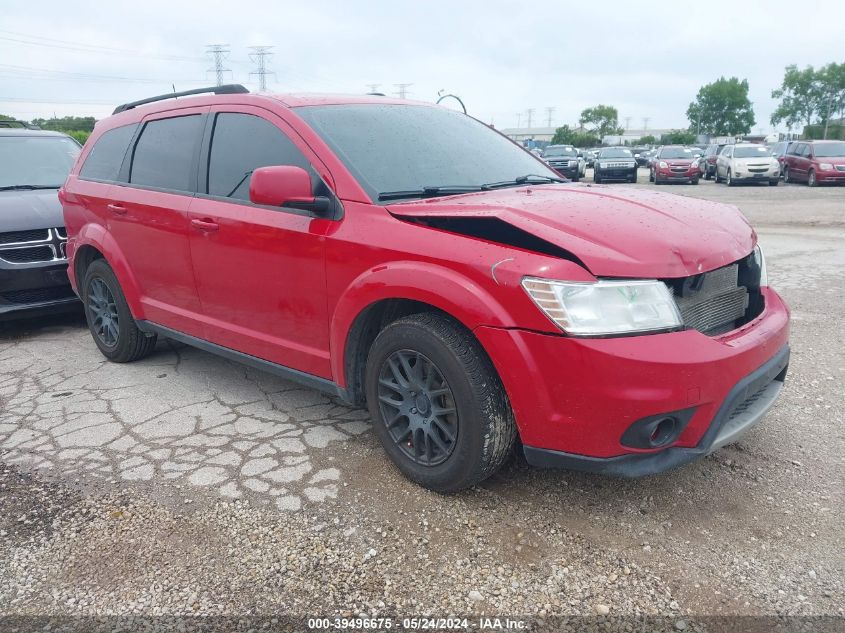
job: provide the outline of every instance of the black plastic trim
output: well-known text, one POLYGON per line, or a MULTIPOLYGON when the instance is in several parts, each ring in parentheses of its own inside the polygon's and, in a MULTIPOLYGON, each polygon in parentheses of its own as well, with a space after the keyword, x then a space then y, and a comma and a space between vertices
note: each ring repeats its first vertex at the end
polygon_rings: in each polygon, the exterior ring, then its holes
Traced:
POLYGON ((522 446, 526 459, 533 467, 560 468, 597 473, 628 478, 634 478, 656 474, 687 464, 708 454, 721 428, 737 405, 764 385, 776 380, 785 381, 790 355, 790 349, 788 343, 762 366, 741 380, 731 389, 698 445, 693 448, 671 447, 658 452, 642 453, 633 453, 607 458, 594 457, 528 446, 522 446))
POLYGON ((198 338, 146 320, 137 320, 137 325, 140 330, 147 333, 154 333, 169 339, 175 340, 233 361, 253 367, 337 397, 347 402, 351 403, 346 389, 330 380, 281 365, 225 347, 216 344, 206 340, 198 338))

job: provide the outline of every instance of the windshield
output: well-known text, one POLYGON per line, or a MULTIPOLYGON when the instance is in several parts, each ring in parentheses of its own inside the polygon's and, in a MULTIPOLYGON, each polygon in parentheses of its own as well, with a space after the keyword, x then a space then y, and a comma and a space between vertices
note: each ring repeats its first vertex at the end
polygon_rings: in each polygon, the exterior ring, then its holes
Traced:
POLYGON ((631 158, 632 154, 630 150, 622 148, 609 148, 605 149, 602 149, 599 156, 601 158, 631 158))
POLYGON ((693 153, 691 149, 679 147, 666 147, 661 150, 660 157, 670 159, 689 159, 693 158, 693 153))
POLYGON ((0 136, 0 187, 7 187, 31 185, 37 187, 61 187, 81 150, 77 143, 67 137, 28 136, 0 136))
POLYGON ((845 157, 845 142, 838 142, 836 143, 828 143, 818 144, 814 146, 814 151, 816 158, 827 157, 845 157))
POLYGON ((740 145, 734 147, 734 158, 757 158, 770 156, 769 150, 763 146, 738 146, 740 145))
POLYGON ((576 150, 572 148, 560 147, 548 147, 544 152, 544 157, 563 156, 568 156, 572 157, 577 156, 576 150))
POLYGON ((350 105, 311 106, 297 108, 296 112, 321 136, 355 177, 374 201, 380 193, 422 189, 428 187, 478 187, 487 183, 512 180, 528 174, 557 179, 557 175, 541 161, 485 125, 466 115, 443 108, 413 105, 354 104, 350 105))

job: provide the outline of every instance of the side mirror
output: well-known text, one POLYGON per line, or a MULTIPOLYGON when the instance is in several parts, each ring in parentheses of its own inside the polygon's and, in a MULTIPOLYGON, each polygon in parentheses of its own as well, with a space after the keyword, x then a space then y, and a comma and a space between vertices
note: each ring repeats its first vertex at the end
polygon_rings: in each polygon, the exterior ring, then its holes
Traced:
POLYGON ((331 201, 326 197, 315 197, 310 176, 306 170, 297 166, 268 166, 255 169, 250 177, 249 196, 250 201, 256 204, 285 207, 299 209, 321 214, 328 212, 331 208, 331 201))

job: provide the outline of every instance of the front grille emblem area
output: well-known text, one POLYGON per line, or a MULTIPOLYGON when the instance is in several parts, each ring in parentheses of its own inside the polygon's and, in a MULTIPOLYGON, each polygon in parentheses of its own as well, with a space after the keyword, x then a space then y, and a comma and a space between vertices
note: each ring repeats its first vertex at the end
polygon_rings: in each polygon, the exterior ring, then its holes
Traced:
POLYGON ((67 238, 65 228, 58 227, 54 228, 0 233, 0 259, 5 263, 16 265, 22 265, 47 262, 58 262, 66 260, 66 248, 67 238))

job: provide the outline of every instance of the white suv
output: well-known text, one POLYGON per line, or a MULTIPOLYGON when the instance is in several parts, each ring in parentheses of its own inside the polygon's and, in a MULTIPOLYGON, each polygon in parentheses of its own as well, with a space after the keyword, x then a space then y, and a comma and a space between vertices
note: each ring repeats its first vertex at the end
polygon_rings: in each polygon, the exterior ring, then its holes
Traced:
POLYGON ((779 162, 764 145, 743 143, 745 144, 726 145, 717 157, 715 175, 716 183, 723 182, 730 186, 742 181, 747 182, 768 182, 772 187, 779 184, 780 169, 779 162))

